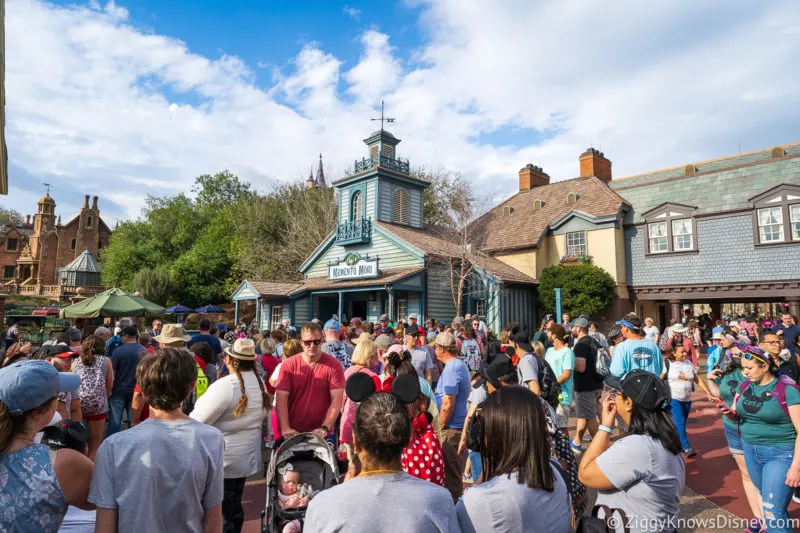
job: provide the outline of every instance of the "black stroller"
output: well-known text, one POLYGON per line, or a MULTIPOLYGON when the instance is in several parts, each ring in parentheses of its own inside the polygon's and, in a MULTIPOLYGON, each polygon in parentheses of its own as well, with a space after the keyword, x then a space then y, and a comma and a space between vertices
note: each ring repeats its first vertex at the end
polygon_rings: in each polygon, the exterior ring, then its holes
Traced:
POLYGON ((262 533, 280 533, 284 524, 289 521, 296 519, 304 522, 306 508, 289 509, 281 510, 278 500, 279 474, 277 470, 287 463, 291 463, 294 469, 300 472, 300 483, 310 485, 316 491, 326 490, 338 483, 338 468, 336 454, 327 441, 311 433, 302 433, 285 440, 278 450, 272 454, 267 470, 266 506, 262 513, 261 526, 262 533))

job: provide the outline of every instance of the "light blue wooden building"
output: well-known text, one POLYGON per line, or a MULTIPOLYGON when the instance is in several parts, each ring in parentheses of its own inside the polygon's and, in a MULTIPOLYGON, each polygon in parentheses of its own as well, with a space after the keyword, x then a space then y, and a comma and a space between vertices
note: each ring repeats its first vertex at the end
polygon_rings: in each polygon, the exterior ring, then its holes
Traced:
MULTIPOLYGON (((457 314, 449 265, 452 260, 463 256, 464 248, 443 229, 423 224, 423 195, 428 183, 410 175, 408 161, 397 157, 398 139, 382 128, 364 140, 368 150, 367 157, 355 161, 354 174, 333 182, 338 203, 338 223, 336 228, 315 250, 299 268, 304 278, 296 283, 279 283, 261 280, 244 280, 232 296, 237 305, 243 300, 255 300, 257 304, 257 320, 261 329, 274 329, 286 318, 295 326, 316 318, 325 321, 335 314, 341 319, 356 317, 376 322, 381 314, 387 314, 394 321, 407 318, 410 313, 417 313, 422 321, 431 317, 449 322, 457 314)), ((479 315, 496 332, 507 322, 517 321, 535 328, 535 280, 495 258, 479 252, 469 252, 468 257, 475 270, 463 295, 462 312, 479 315)))

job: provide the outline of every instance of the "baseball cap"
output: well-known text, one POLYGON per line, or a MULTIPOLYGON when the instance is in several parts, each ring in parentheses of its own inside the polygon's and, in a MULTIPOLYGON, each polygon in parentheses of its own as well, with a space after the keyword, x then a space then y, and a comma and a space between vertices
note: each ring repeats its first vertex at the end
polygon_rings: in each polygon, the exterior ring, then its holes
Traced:
POLYGON ((389 336, 385 334, 380 334, 382 335, 378 335, 374 342, 378 348, 382 350, 386 350, 394 344, 394 342, 389 336))
POLYGON ((404 331, 404 335, 417 336, 420 334, 419 327, 417 326, 413 326, 409 325, 405 327, 404 331))
POLYGON ((419 317, 418 316, 416 313, 412 313, 408 315, 408 318, 409 320, 414 319, 418 320, 419 317))
POLYGON ((572 328, 573 327, 588 328, 589 322, 588 318, 582 315, 577 318, 570 323, 569 322, 569 327, 572 328))
POLYGON ((453 334, 446 331, 437 335, 434 342, 435 345, 440 347, 452 349, 456 347, 456 340, 453 334))
POLYGON ((44 429, 41 443, 46 445, 51 448, 66 448, 75 450, 83 453, 91 434, 90 427, 85 422, 76 420, 65 420, 54 426, 49 426, 44 429))
POLYGON ((74 355, 68 346, 59 343, 59 344, 48 345, 42 347, 37 355, 43 358, 57 357, 64 358, 69 358, 74 355))
POLYGON ((499 378, 508 375, 514 374, 516 370, 510 358, 505 355, 499 355, 494 358, 491 364, 481 366, 480 374, 485 381, 490 383, 497 389, 501 387, 501 384, 499 378))
POLYGON ((442 326, 446 326, 446 322, 442 320, 439 320, 438 323, 438 325, 444 327, 442 326))
POLYGON ((331 319, 324 323, 324 331, 333 332, 337 332, 341 331, 341 327, 340 323, 336 320, 335 319, 331 319))
POLYGON ((66 330, 66 333, 70 341, 80 341, 82 338, 82 333, 80 329, 73 327, 71 327, 66 330))
POLYGON ((136 326, 131 325, 126 327, 121 330, 121 335, 129 337, 138 337, 138 330, 136 326))
POLYGON ((524 327, 514 328, 509 336, 509 340, 513 342, 521 347, 528 352, 532 352, 533 348, 531 344, 530 339, 529 333, 527 327, 523 326, 524 327))
POLYGON ((379 318, 379 321, 388 321, 388 316, 385 314, 381 314, 379 318))
POLYGON ((80 381, 78 374, 60 372, 48 362, 40 360, 28 360, 15 363, 0 370, 0 399, 7 407, 10 415, 17 416, 38 407, 54 397, 61 392, 71 392, 78 388, 80 381))
POLYGON ((604 381, 612 388, 622 392, 625 396, 631 399, 635 404, 639 405, 648 410, 657 410, 666 407, 670 399, 670 391, 666 382, 651 372, 641 369, 636 369, 629 372, 621 379, 614 376, 607 376, 604 381))

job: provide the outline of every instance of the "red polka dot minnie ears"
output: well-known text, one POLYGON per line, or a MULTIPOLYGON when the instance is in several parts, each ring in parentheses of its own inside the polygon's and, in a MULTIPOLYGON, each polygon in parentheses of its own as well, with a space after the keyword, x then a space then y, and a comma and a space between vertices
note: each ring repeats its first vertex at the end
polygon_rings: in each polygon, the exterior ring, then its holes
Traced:
POLYGON ((381 392, 394 394, 402 403, 407 404, 412 403, 418 399, 421 393, 418 377, 408 374, 395 377, 391 376, 384 379, 383 384, 377 376, 370 376, 362 372, 358 372, 349 377, 346 382, 345 391, 348 398, 352 401, 360 403, 373 394, 381 392))

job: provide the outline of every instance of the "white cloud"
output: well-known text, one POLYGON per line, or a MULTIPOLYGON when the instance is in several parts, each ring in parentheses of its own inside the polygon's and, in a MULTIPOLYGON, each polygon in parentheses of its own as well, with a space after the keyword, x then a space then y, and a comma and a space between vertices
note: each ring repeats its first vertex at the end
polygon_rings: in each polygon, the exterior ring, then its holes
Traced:
POLYGON ((520 0, 417 0, 424 41, 411 50, 394 48, 392 35, 373 27, 360 34, 360 58, 353 63, 315 43, 305 44, 294 58, 273 58, 272 65, 285 63, 268 88, 257 86, 254 68, 236 56, 202 57, 172 37, 142 32, 130 24, 127 10, 110 1, 103 8, 59 7, 36 0, 8 0, 6 18, 7 135, 12 166, 10 206, 40 196, 40 184, 30 176, 55 184, 60 208, 79 206, 83 194, 98 192, 116 205, 105 212, 108 218, 138 215, 144 195, 188 191, 195 176, 227 168, 265 190, 277 181, 303 178, 321 150, 332 178, 364 153, 363 139, 374 126, 368 122, 381 98, 387 100, 387 111, 399 121, 391 129, 403 141, 400 152, 414 163, 453 169, 475 179, 483 190, 503 198, 515 190, 517 168, 536 161, 556 180, 576 175, 578 155, 592 142, 614 162, 614 175, 621 176, 728 154, 765 147, 799 140, 800 116, 788 110, 800 108, 800 32, 800 4, 789 0, 766 3, 690 2, 581 2, 533 3, 520 0), (497 132, 513 126, 520 132, 513 139, 497 137, 497 132))
POLYGON ((346 5, 343 9, 343 12, 347 15, 353 19, 357 21, 360 19, 361 10, 357 8, 346 5))

